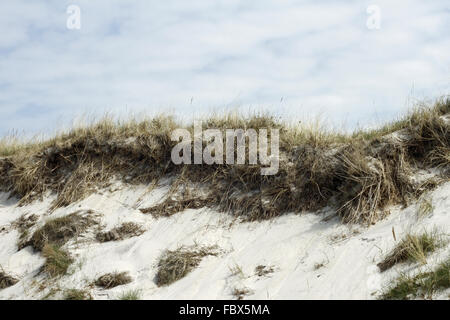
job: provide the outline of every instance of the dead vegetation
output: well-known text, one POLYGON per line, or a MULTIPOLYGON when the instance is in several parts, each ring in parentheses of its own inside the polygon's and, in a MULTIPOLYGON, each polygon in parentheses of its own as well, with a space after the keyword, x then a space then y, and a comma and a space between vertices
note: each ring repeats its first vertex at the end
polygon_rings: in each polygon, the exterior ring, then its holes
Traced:
POLYGON ((199 265, 202 259, 207 256, 216 256, 218 253, 216 246, 206 247, 192 246, 194 247, 185 247, 184 246, 172 251, 168 250, 164 252, 159 261, 157 267, 158 267, 158 271, 156 275, 155 282, 159 287, 168 285, 184 277, 195 268, 199 265))
POLYGON ((433 270, 420 272, 414 275, 402 274, 388 287, 385 290, 379 298, 385 300, 406 300, 419 298, 428 299, 433 299, 433 295, 439 292, 445 291, 450 288, 450 259, 448 256, 447 259, 443 261, 433 270))
POLYGON ((130 276, 128 272, 115 272, 111 273, 108 273, 101 276, 94 282, 95 285, 101 287, 105 289, 109 289, 122 285, 130 283, 133 281, 132 277, 130 276))
POLYGON ((259 266, 255 267, 255 274, 260 277, 266 276, 274 272, 275 271, 273 266, 257 265, 259 266))
POLYGON ((141 290, 137 289, 133 290, 130 290, 122 293, 118 298, 120 300, 140 300, 142 294, 141 290))
POLYGON ((61 246, 71 239, 76 237, 83 233, 90 227, 98 223, 96 216, 93 211, 89 210, 85 211, 77 211, 66 216, 49 220, 41 227, 34 232, 30 239, 19 244, 19 250, 25 246, 30 245, 36 250, 41 251, 46 244, 51 244, 57 246, 61 246))
POLYGON ((349 135, 301 126, 288 126, 267 115, 256 115, 246 118, 231 114, 220 117, 213 117, 203 122, 204 128, 252 128, 256 130, 264 128, 276 128, 280 130, 280 167, 278 173, 272 176, 260 176, 261 165, 174 165, 171 159, 171 150, 177 142, 171 141, 171 131, 181 126, 171 118, 157 118, 139 122, 133 121, 122 123, 107 119, 93 125, 75 129, 48 141, 20 146, 3 146, 0 152, 4 157, 0 159, 0 188, 19 197, 22 204, 41 198, 48 190, 58 194, 53 208, 64 206, 84 198, 99 188, 105 187, 114 178, 129 183, 151 183, 163 177, 174 177, 172 197, 156 207, 141 210, 156 216, 168 216, 188 208, 213 207, 250 221, 272 218, 286 213, 321 209, 326 206, 334 206, 344 222, 355 222, 374 223, 389 214, 385 207, 392 204, 405 204, 425 191, 448 179, 450 175, 450 138, 449 127, 450 99, 439 99, 431 106, 419 106, 404 118, 375 130, 361 130, 349 135), (419 185, 409 178, 416 170, 431 167, 439 168, 441 172, 439 182, 419 185), (200 198, 191 196, 196 192, 183 192, 189 188, 204 195, 200 198))
POLYGON ((119 226, 105 232, 99 232, 96 234, 96 238, 99 242, 103 242, 123 240, 129 238, 139 236, 144 233, 144 231, 141 226, 136 223, 132 222, 125 222, 119 226))
POLYGON ((33 214, 29 215, 23 214, 17 219, 12 223, 12 227, 18 230, 19 234, 19 238, 18 245, 19 249, 25 247, 29 237, 30 230, 36 223, 39 218, 37 215, 33 214))
POLYGON ((3 289, 10 287, 14 285, 20 280, 8 274, 0 267, 0 290, 3 289))
POLYGON ((402 239, 400 243, 396 245, 392 251, 377 265, 382 273, 383 272, 393 267, 395 264, 410 261, 418 262, 422 264, 426 264, 426 256, 440 247, 443 243, 442 237, 435 231, 431 232, 426 232, 417 235, 411 234, 406 235, 404 239, 402 239))
POLYGON ((24 233, 35 225, 39 217, 37 215, 33 214, 30 215, 24 214, 19 217, 19 218, 14 221, 13 220, 12 226, 20 232, 20 233, 24 233))
POLYGON ((243 300, 245 297, 246 296, 253 294, 253 291, 250 289, 246 287, 241 287, 239 288, 235 288, 232 290, 232 294, 236 299, 237 300, 243 300))
POLYGON ((194 198, 177 200, 169 198, 157 205, 149 208, 143 208, 139 210, 145 214, 150 214, 155 217, 168 217, 174 214, 182 211, 186 209, 198 209, 207 206, 211 203, 211 199, 203 199, 199 197, 194 198))

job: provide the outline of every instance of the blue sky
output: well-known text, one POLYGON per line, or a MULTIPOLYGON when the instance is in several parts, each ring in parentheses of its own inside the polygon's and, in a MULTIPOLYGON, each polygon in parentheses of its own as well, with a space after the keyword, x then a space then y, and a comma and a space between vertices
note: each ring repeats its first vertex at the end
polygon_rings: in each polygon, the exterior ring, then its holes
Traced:
POLYGON ((205 0, 127 1, 111 0, 45 1, 15 0, 0 2, 0 136, 15 130, 26 135, 63 128, 81 116, 98 116, 106 112, 119 116, 134 114, 176 113, 186 119, 212 112, 239 108, 265 110, 290 120, 319 115, 337 126, 367 126, 391 119, 405 111, 413 101, 450 94, 450 2, 441 0, 432 1, 373 1, 205 0), (67 7, 73 3, 81 8, 81 30, 70 30, 66 27, 67 7), (378 5, 381 14, 380 29, 372 30, 367 27, 368 5, 378 5))

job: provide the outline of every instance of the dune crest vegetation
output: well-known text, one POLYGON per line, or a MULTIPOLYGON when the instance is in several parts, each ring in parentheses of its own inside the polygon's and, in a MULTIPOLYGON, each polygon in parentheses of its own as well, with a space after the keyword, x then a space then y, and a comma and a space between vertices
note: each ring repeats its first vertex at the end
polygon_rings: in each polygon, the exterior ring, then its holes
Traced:
POLYGON ((106 119, 85 127, 75 128, 46 141, 22 144, 16 140, 0 142, 0 189, 20 198, 20 203, 25 204, 44 197, 49 191, 57 195, 52 208, 63 207, 80 200, 99 189, 108 186, 114 179, 129 183, 153 183, 164 177, 172 177, 171 195, 158 207, 140 209, 158 216, 172 214, 199 204, 233 214, 247 220, 269 219, 290 212, 314 211, 331 205, 344 222, 374 223, 389 214, 385 207, 392 204, 407 204, 409 200, 449 179, 450 151, 450 99, 439 99, 431 106, 418 107, 400 120, 375 130, 357 131, 351 135, 286 125, 270 116, 260 115, 245 117, 230 114, 222 117, 213 117, 203 122, 203 127, 220 129, 233 128, 276 128, 280 130, 280 169, 274 176, 260 176, 261 165, 175 165, 171 160, 171 151, 177 141, 171 141, 171 131, 182 126, 170 117, 157 117, 151 120, 119 122, 106 119), (438 168, 439 173, 434 179, 418 182, 411 177, 420 169, 438 168))

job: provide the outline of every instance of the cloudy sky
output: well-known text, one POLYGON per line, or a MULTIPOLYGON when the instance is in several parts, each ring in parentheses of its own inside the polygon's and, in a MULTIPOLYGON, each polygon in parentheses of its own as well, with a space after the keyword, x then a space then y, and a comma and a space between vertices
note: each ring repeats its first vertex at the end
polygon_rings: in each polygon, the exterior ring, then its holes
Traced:
POLYGON ((178 114, 187 119, 210 112, 239 108, 265 110, 288 119, 300 119, 318 114, 337 125, 364 126, 394 118, 416 99, 433 98, 450 92, 450 4, 448 0, 425 1, 413 0, 380 1, 208 0, 134 0, 84 0, 62 1, 13 0, 0 2, 0 136, 15 130, 28 134, 51 131, 63 127, 82 115, 96 116, 107 112, 117 115, 170 112, 178 114), (68 5, 77 5, 80 9, 81 29, 67 29, 68 5), (380 12, 380 29, 374 29, 375 13, 366 9, 375 4, 380 12))

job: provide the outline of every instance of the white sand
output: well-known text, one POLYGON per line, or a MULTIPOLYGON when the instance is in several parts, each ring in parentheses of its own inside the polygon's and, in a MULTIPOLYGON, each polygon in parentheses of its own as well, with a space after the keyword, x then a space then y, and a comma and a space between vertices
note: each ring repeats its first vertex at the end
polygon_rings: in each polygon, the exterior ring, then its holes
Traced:
MULTIPOLYGON (((144 215, 137 208, 147 207, 158 202, 168 190, 167 186, 161 186, 150 192, 144 187, 129 187, 118 184, 117 191, 93 195, 82 201, 57 210, 50 215, 48 209, 53 197, 19 208, 15 200, 8 200, 7 194, 0 194, 0 228, 5 225, 8 231, 0 232, 0 265, 8 272, 22 279, 16 285, 0 291, 0 299, 39 299, 45 296, 52 286, 56 288, 86 288, 100 275, 113 271, 129 271, 134 279, 132 283, 107 290, 93 287, 90 291, 94 299, 116 299, 121 293, 134 289, 140 290, 143 299, 231 299, 233 288, 248 288, 251 292, 245 299, 376 299, 382 288, 390 283, 400 271, 413 272, 433 267, 450 254, 449 248, 440 249, 429 257, 427 265, 401 264, 381 274, 375 264, 395 245, 392 233, 393 226, 398 240, 408 232, 436 229, 449 233, 450 182, 429 193, 433 206, 433 213, 421 219, 417 216, 418 203, 404 209, 391 208, 391 216, 371 227, 342 225, 336 217, 325 223, 324 217, 332 214, 332 210, 325 210, 320 213, 290 214, 270 221, 249 223, 234 222, 229 215, 208 210, 186 210, 167 218, 154 219, 151 215, 144 215), (121 241, 97 243, 92 231, 64 245, 76 259, 68 274, 49 285, 44 274, 38 274, 45 260, 29 247, 17 252, 18 232, 10 227, 10 223, 25 213, 33 213, 42 216, 36 227, 41 225, 48 219, 66 215, 80 209, 92 209, 102 215, 102 223, 108 230, 121 222, 133 221, 142 225, 147 231, 141 236, 121 241), (182 279, 166 287, 158 288, 154 282, 158 258, 165 249, 175 249, 181 245, 218 245, 223 252, 217 257, 211 256, 204 258, 199 267, 182 279), (272 266, 275 272, 262 277, 255 276, 255 268, 259 265, 272 266), (244 273, 233 275, 232 269, 238 265, 244 273), (47 283, 45 290, 39 285, 47 283)), ((438 294, 435 298, 448 299, 448 292, 438 294)))

